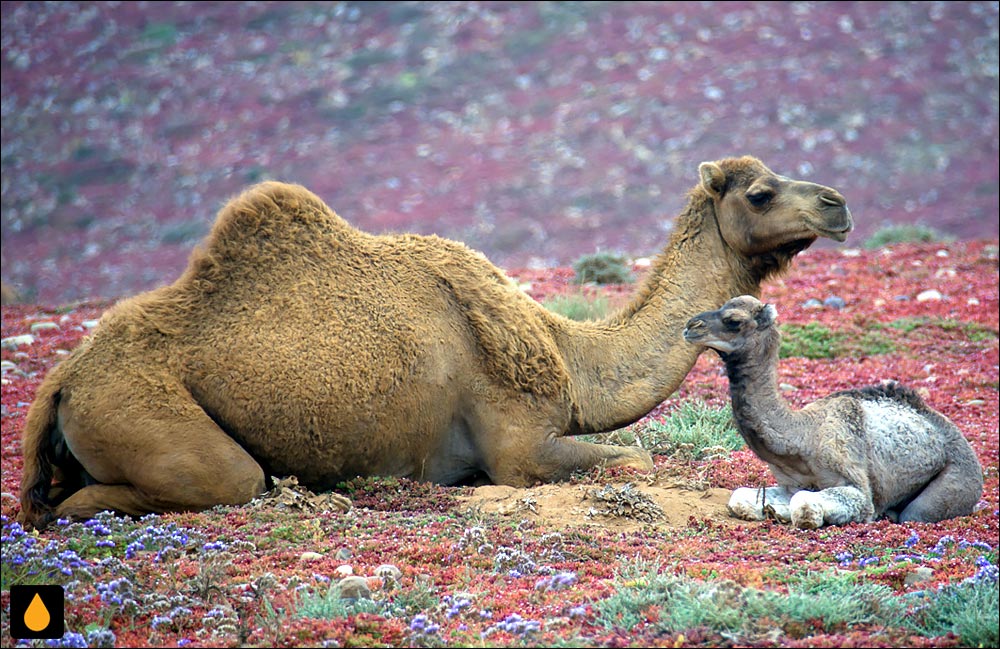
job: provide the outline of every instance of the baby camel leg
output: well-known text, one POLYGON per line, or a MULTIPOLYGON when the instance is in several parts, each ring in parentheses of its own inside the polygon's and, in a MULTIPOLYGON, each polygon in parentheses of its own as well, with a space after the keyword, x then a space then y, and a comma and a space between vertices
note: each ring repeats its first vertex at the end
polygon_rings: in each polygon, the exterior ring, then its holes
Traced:
POLYGON ((795 493, 790 500, 791 519, 793 526, 802 529, 815 529, 825 525, 842 525, 852 522, 869 522, 874 514, 874 506, 870 497, 856 487, 845 486, 825 489, 817 492, 803 490, 795 493))
POLYGON ((264 491, 265 477, 262 468, 248 453, 227 435, 196 405, 163 413, 146 413, 132 418, 124 414, 112 415, 96 423, 75 418, 71 404, 60 408, 64 436, 71 450, 86 470, 99 484, 84 487, 55 507, 54 516, 65 518, 88 518, 105 509, 133 515, 174 511, 199 511, 218 504, 243 504, 264 491))
POLYGON ((789 505, 791 494, 785 487, 778 486, 765 488, 751 488, 747 487, 734 489, 727 507, 732 516, 743 520, 756 521, 761 521, 770 516, 782 523, 788 523, 791 519, 789 505))
POLYGON ((982 473, 977 466, 958 466, 950 464, 931 481, 899 514, 898 522, 936 522, 947 519, 971 514, 982 495, 982 473))

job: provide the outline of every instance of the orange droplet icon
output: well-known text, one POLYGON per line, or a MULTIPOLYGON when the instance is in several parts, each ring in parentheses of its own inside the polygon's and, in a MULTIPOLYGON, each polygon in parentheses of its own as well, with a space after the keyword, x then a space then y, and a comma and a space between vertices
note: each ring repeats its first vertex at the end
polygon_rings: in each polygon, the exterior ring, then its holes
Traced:
POLYGON ((45 629, 51 621, 51 617, 49 612, 38 593, 37 592, 26 610, 24 616, 25 625, 31 630, 35 632, 39 632, 45 629))

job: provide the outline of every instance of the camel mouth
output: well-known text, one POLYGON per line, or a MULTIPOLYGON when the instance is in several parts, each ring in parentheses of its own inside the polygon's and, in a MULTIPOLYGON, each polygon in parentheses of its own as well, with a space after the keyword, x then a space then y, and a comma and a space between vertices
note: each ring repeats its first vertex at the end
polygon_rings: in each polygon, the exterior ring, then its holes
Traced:
POLYGON ((808 229, 818 236, 832 239, 838 242, 844 242, 854 227, 852 215, 846 207, 842 207, 842 214, 837 215, 840 218, 830 219, 822 223, 818 223, 813 220, 808 218, 804 219, 808 229))

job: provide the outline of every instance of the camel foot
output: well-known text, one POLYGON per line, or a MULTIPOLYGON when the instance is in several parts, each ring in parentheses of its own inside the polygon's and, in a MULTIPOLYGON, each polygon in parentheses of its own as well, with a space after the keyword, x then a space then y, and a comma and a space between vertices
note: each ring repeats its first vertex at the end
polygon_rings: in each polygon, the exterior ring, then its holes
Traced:
POLYGON ((755 521, 763 521, 765 518, 764 511, 762 507, 762 494, 760 489, 746 487, 734 490, 727 506, 729 513, 734 517, 742 520, 755 521))
POLYGON ((812 498, 812 492, 802 491, 794 495, 790 504, 791 514, 791 521, 793 526, 800 529, 818 529, 824 525, 825 512, 822 503, 812 498))

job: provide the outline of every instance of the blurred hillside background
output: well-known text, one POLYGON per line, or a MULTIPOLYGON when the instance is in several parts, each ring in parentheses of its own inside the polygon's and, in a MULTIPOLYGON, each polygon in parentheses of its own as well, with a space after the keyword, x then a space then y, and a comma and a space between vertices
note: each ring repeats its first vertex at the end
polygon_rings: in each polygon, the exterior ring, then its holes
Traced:
POLYGON ((2 2, 2 278, 33 301, 52 304, 92 297, 120 297, 173 281, 227 199, 258 180, 274 179, 303 183, 351 223, 370 232, 405 231, 433 233, 463 241, 506 268, 567 266, 581 255, 599 250, 651 256, 662 246, 701 161, 749 152, 778 172, 834 186, 847 196, 858 227, 847 244, 856 246, 888 223, 920 223, 957 238, 998 237, 998 2, 340 2, 2 2))

